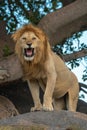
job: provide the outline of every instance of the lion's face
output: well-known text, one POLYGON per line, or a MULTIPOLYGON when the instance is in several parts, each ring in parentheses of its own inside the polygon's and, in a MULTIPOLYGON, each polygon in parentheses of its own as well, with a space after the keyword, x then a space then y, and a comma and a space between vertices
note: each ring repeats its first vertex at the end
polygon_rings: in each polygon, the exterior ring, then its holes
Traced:
POLYGON ((21 50, 23 54, 24 59, 27 61, 32 61, 35 57, 39 51, 42 51, 41 45, 42 47, 43 45, 41 41, 34 33, 35 32, 31 32, 29 31, 27 32, 26 32, 21 36, 19 42, 20 42, 19 45, 20 43, 21 50))
POLYGON ((12 37, 16 43, 15 50, 19 57, 22 62, 22 63, 26 61, 26 62, 30 61, 28 62, 36 63, 41 62, 42 59, 43 63, 46 57, 46 54, 49 47, 47 46, 49 46, 48 41, 46 36, 42 30, 38 28, 33 26, 34 25, 27 25, 23 27, 15 32, 12 36, 12 37))

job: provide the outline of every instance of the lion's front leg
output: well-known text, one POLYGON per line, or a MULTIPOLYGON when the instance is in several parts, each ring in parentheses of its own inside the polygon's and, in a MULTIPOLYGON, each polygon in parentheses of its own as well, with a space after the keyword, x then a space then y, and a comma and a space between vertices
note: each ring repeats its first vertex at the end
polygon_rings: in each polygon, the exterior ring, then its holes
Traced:
POLYGON ((32 96, 34 103, 34 107, 31 108, 31 111, 37 111, 42 110, 42 105, 40 101, 39 94, 39 88, 38 81, 36 80, 30 80, 32 81, 28 81, 28 83, 32 96))
POLYGON ((53 111, 52 99, 55 86, 56 80, 56 74, 52 74, 54 75, 49 75, 48 80, 47 78, 47 82, 46 89, 44 95, 43 109, 43 110, 48 111, 53 111))

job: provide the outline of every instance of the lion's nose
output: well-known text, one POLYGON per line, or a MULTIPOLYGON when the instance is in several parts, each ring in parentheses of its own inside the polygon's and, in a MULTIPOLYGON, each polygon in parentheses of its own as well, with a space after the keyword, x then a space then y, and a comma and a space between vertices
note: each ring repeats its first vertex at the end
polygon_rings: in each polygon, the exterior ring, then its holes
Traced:
POLYGON ((28 47, 30 48, 32 44, 33 43, 27 43, 28 47))

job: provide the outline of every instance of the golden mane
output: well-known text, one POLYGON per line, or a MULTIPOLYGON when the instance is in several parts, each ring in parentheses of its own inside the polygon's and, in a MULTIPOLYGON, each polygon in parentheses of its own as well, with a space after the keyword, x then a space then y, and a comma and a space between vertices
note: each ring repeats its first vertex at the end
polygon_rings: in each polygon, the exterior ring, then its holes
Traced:
POLYGON ((14 40, 15 41, 16 41, 22 36, 24 32, 28 32, 29 31, 34 32, 36 36, 40 38, 42 41, 42 42, 46 42, 43 40, 48 40, 48 39, 45 34, 41 29, 36 27, 31 24, 26 24, 28 25, 25 25, 21 28, 16 31, 12 36, 12 37, 14 40))
MULTIPOLYGON (((18 45, 18 41, 23 34, 24 33, 29 31, 30 32, 34 32, 35 35, 41 40, 44 45, 44 49, 43 47, 44 51, 43 50, 44 54, 42 54, 42 60, 44 63, 44 59, 45 60, 47 56, 48 50, 50 51, 51 49, 50 48, 50 44, 48 43, 48 39, 44 32, 39 28, 36 27, 31 24, 27 24, 29 25, 25 25, 21 28, 16 31, 12 36, 13 39, 16 43, 15 50, 19 56, 22 62, 25 62, 22 56, 20 46, 18 45)), ((35 58, 34 63, 36 63, 40 60, 38 59, 40 58, 36 59, 35 58)), ((41 53, 37 55, 39 56, 38 57, 40 57, 41 53)))

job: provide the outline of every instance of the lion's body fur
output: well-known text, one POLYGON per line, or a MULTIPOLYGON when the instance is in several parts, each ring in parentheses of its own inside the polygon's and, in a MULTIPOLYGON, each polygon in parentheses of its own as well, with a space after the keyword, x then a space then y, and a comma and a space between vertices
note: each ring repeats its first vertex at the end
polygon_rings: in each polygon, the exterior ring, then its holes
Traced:
POLYGON ((31 92, 34 101, 35 107, 31 110, 40 110, 42 107, 39 97, 39 86, 43 88, 44 94, 43 109, 46 110, 53 110, 53 105, 55 110, 63 109, 65 106, 65 104, 63 96, 66 94, 67 94, 66 106, 67 106, 68 110, 75 111, 76 111, 77 102, 78 100, 79 88, 77 79, 75 75, 67 68, 62 59, 53 52, 52 51, 50 47, 50 45, 46 36, 43 32, 42 30, 31 25, 26 25, 21 29, 15 32, 17 33, 13 34, 13 38, 16 42, 16 46, 15 49, 22 64, 24 73, 24 78, 29 81, 28 82, 31 92), (36 50, 36 53, 33 60, 31 61, 26 61, 23 56, 21 49, 21 45, 19 44, 25 44, 23 43, 22 42, 22 38, 24 34, 29 41, 29 36, 34 35, 37 37, 36 42, 33 42, 31 39, 32 45, 36 50))

